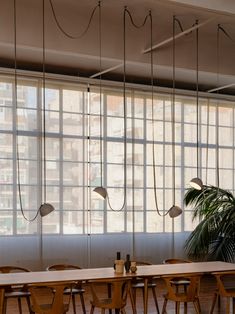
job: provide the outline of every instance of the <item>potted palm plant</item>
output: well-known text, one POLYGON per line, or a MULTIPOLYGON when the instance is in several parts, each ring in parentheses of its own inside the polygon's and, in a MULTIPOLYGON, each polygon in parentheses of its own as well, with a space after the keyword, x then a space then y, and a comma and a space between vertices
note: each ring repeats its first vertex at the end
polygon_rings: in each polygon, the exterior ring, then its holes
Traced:
POLYGON ((184 201, 186 206, 193 206, 194 208, 193 219, 199 218, 199 223, 195 229, 192 232, 186 241, 185 246, 186 251, 189 257, 195 260, 220 260, 230 262, 234 262, 235 256, 235 198, 231 192, 214 186, 203 186, 203 190, 197 190, 193 188, 188 189, 185 195, 184 201))

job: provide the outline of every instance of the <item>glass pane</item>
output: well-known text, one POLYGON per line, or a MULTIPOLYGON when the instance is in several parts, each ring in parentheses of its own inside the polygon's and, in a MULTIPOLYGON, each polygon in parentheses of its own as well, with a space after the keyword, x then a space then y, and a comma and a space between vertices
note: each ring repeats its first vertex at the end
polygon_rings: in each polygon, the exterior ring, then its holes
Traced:
POLYGON ((83 118, 81 114, 64 113, 63 116, 63 133, 69 135, 82 135, 83 133, 83 118))
POLYGON ((83 218, 83 214, 82 212, 74 211, 67 211, 63 213, 63 233, 66 234, 82 234, 83 232, 83 222, 84 224, 83 218))
POLYGON ((83 92, 81 91, 71 90, 63 89, 63 111, 69 112, 73 112, 77 113, 79 112, 83 112, 83 92))
POLYGON ((12 210, 8 211, 2 211, 1 209, 0 214, 0 235, 12 235, 13 233, 13 214, 12 210))

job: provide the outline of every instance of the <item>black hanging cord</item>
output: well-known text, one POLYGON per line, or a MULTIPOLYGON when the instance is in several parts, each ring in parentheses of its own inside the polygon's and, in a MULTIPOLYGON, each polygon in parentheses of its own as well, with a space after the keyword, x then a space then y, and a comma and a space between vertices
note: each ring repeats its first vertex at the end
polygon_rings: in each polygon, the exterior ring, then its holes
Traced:
POLYGON ((173 16, 173 59, 173 79, 172 86, 173 84, 172 91, 172 104, 171 108, 172 122, 172 181, 173 185, 172 194, 173 207, 175 204, 175 24, 176 18, 177 17, 173 16))
POLYGON ((100 72, 99 81, 99 91, 100 109, 100 117, 99 115, 100 123, 100 165, 101 183, 101 188, 103 185, 103 151, 102 138, 103 130, 102 126, 103 121, 102 116, 102 74, 101 76, 102 68, 102 38, 101 19, 102 21, 101 14, 102 14, 101 9, 101 5, 100 0, 98 5, 99 9, 99 68, 100 72))
POLYGON ((234 44, 235 42, 235 41, 223 27, 219 24, 218 25, 218 30, 219 30, 223 31, 221 32, 224 33, 226 37, 230 39, 234 44))
POLYGON ((128 7, 125 7, 125 11, 128 15, 130 17, 131 23, 134 27, 138 29, 143 27, 146 23, 148 18, 150 15, 151 14, 147 14, 144 19, 144 21, 140 24, 139 25, 136 23, 135 23, 131 13, 127 8, 128 7))
POLYGON ((87 25, 85 29, 80 34, 76 35, 72 35, 70 34, 66 31, 64 29, 60 23, 57 17, 54 6, 52 2, 52 0, 49 0, 50 5, 52 10, 53 16, 57 26, 62 33, 67 37, 71 39, 78 39, 83 37, 88 31, 90 27, 91 23, 93 19, 93 17, 98 7, 99 9, 100 7, 100 0, 98 3, 93 9, 91 14, 87 25))
MULTIPOLYGON (((219 86, 219 80, 220 60, 220 49, 219 51, 220 45, 220 29, 221 29, 219 24, 218 23, 217 30, 217 53, 216 51, 217 57, 217 86, 219 86)), ((217 126, 216 144, 216 166, 217 184, 218 189, 219 187, 220 182, 219 177, 219 129, 217 126)), ((217 120, 218 118, 218 105, 217 107, 217 120)), ((219 92, 217 89, 217 93, 219 92)))
MULTIPOLYGON (((196 32, 196 124, 197 128, 196 132, 196 136, 197 144, 196 142, 197 154, 197 178, 199 178, 199 31, 197 27, 196 32)), ((198 25, 198 21, 197 19, 195 25, 198 25)))
POLYGON ((43 191, 44 203, 46 203, 47 196, 46 181, 47 176, 46 175, 46 90, 45 92, 46 87, 45 66, 45 0, 43 0, 43 12, 42 16, 43 20, 42 23, 42 32, 43 30, 42 38, 43 44, 42 42, 43 54, 43 62, 42 66, 43 74, 42 80, 43 94, 43 180, 44 178, 43 191))
POLYGON ((109 206, 113 211, 119 211, 123 210, 126 204, 126 199, 127 179, 127 133, 126 126, 127 128, 126 113, 126 15, 127 9, 128 8, 124 7, 123 18, 123 109, 124 113, 123 111, 124 118, 123 116, 124 122, 124 195, 123 202, 122 206, 118 210, 113 208, 110 203, 109 196, 107 197, 109 206))
POLYGON ((151 83, 151 96, 152 124, 152 138, 153 142, 152 149, 153 169, 154 190, 154 194, 155 204, 157 212, 160 216, 165 216, 161 214, 159 210, 157 196, 157 189, 156 185, 157 181, 156 177, 156 169, 155 156, 156 158, 155 149, 155 133, 154 114, 154 80, 153 61, 153 48, 152 50, 153 44, 153 23, 151 11, 150 11, 149 15, 150 21, 150 61, 151 83))
POLYGON ((18 101, 17 88, 18 84, 17 73, 17 37, 16 16, 17 12, 16 5, 16 0, 14 0, 14 51, 14 94, 15 100, 16 120, 16 152, 17 166, 16 164, 17 170, 17 178, 18 194, 20 206, 20 210, 22 215, 25 220, 29 222, 32 222, 37 218, 38 214, 38 210, 35 216, 31 219, 25 216, 25 214, 23 208, 22 195, 21 191, 20 170, 20 158, 19 153, 18 132, 18 101))
POLYGON ((109 197, 107 193, 108 204, 112 211, 119 211, 123 210, 126 204, 127 184, 127 122, 126 111, 127 113, 126 104, 126 15, 130 16, 131 23, 134 27, 139 29, 145 25, 147 20, 150 15, 150 14, 146 15, 142 24, 138 25, 135 23, 133 18, 130 12, 127 8, 125 5, 124 9, 123 18, 123 99, 124 129, 124 196, 123 203, 120 209, 114 209, 111 205, 109 197))

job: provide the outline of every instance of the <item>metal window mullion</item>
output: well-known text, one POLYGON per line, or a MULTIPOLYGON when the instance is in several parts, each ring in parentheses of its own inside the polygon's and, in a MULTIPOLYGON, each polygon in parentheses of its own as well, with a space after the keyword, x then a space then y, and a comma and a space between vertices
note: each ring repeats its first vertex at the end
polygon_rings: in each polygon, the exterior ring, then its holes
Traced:
MULTIPOLYGON (((134 239, 135 229, 135 196, 134 198, 135 192, 135 150, 135 108, 135 94, 133 90, 131 93, 131 103, 132 127, 132 151, 131 149, 132 155, 132 227, 133 239, 133 243, 132 252, 135 252, 135 247, 134 243, 135 243, 134 239)), ((135 254, 131 254, 134 256, 135 256, 135 254)))
MULTIPOLYGON (((86 179, 85 174, 87 173, 88 175, 89 167, 90 167, 89 160, 89 138, 88 140, 89 122, 88 113, 90 109, 89 108, 89 101, 90 94, 87 90, 82 93, 83 97, 82 108, 83 116, 82 121, 83 125, 82 132, 83 132, 82 136, 84 140, 82 142, 83 147, 82 148, 83 153, 82 162, 82 170, 83 168, 82 177, 83 187, 82 191, 83 201, 83 220, 82 218, 83 224, 83 228, 82 233, 85 234, 86 232, 86 222, 87 224, 87 234, 90 234, 91 222, 91 218, 90 214, 91 210, 90 205, 91 203, 89 197, 90 182, 88 182, 89 174, 86 179), (84 110, 87 108, 87 112, 84 110), (87 120, 87 124, 85 123, 87 120), (85 217, 86 214, 86 219, 85 217)), ((88 87, 89 89, 89 84, 88 87)))
POLYGON ((17 234, 17 197, 18 193, 17 178, 17 146, 16 148, 17 141, 16 136, 17 138, 17 125, 16 127, 17 121, 17 108, 16 101, 15 88, 15 84, 16 83, 12 82, 12 115, 13 137, 12 141, 13 149, 13 161, 12 159, 13 165, 13 192, 13 214, 12 212, 13 218, 13 235, 17 234))
POLYGON ((63 226, 64 219, 63 214, 64 216, 64 209, 63 194, 64 196, 63 189, 63 180, 64 182, 63 169, 64 164, 63 161, 63 90, 61 87, 59 90, 59 134, 62 136, 59 136, 59 232, 60 234, 64 234, 64 224, 63 226))
MULTIPOLYGON (((186 183, 185 180, 185 154, 184 135, 184 106, 186 105, 181 103, 181 204, 181 208, 184 208, 184 196, 186 183)), ((180 218, 181 220, 181 232, 184 232, 185 223, 185 219, 184 210, 180 218)))
MULTIPOLYGON (((37 94, 37 128, 38 130, 36 140, 37 138, 37 152, 38 150, 37 159, 38 157, 37 164, 37 183, 38 187, 37 192, 37 197, 38 203, 37 205, 38 209, 41 203, 42 205, 42 143, 41 139, 42 133, 42 79, 38 79, 37 94)), ((37 229, 39 234, 42 234, 43 230, 42 219, 37 219, 37 229)))
MULTIPOLYGON (((144 125, 143 136, 144 139, 143 144, 143 172, 144 170, 143 177, 143 186, 146 187, 147 181, 147 140, 146 142, 147 134, 147 103, 146 99, 147 95, 144 95, 143 98, 144 105, 143 110, 143 116, 144 122, 143 120, 144 125)), ((142 193, 143 193, 143 232, 147 233, 147 217, 146 217, 148 212, 147 209, 147 197, 146 193, 147 189, 145 188, 142 193)))
MULTIPOLYGON (((165 178, 166 168, 165 162, 166 152, 166 117, 166 111, 165 109, 166 101, 164 98, 163 105, 163 144, 162 142, 163 148, 163 166, 162 164, 163 170, 163 210, 164 212, 162 213, 165 213, 166 203, 165 197, 166 195, 166 182, 165 178)), ((163 217, 163 232, 167 231, 166 230, 165 221, 165 217, 163 217)))
MULTIPOLYGON (((107 187, 107 144, 107 93, 105 92, 103 92, 103 185, 107 187)), ((107 229, 108 223, 108 208, 107 201, 103 203, 104 209, 104 226, 103 224, 104 233, 107 233, 108 227, 107 229)))

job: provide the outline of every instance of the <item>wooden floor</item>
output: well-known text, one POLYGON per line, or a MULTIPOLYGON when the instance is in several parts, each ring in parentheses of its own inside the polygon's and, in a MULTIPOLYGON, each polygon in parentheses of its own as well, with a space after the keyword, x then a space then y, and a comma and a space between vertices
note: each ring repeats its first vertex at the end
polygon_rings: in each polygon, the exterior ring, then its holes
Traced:
MULTIPOLYGON (((201 283, 200 294, 200 302, 202 310, 202 314, 209 313, 215 288, 216 287, 214 278, 210 276, 202 277, 201 283)), ((161 313, 163 302, 163 295, 165 291, 165 287, 163 282, 160 278, 157 281, 157 294, 160 311, 161 313)), ((15 300, 9 300, 7 306, 7 314, 18 314, 17 301, 15 300)), ((137 313, 139 314, 143 313, 143 301, 141 291, 137 291, 137 313)), ((88 314, 90 311, 90 294, 89 287, 84 286, 86 290, 85 295, 86 309, 88 314)), ((156 310, 151 293, 149 290, 149 305, 148 314, 156 313, 156 310)), ((215 307, 214 314, 225 314, 225 303, 223 299, 221 302, 220 312, 217 306, 215 307)), ((168 302, 167 309, 167 313, 171 314, 175 313, 174 304, 173 302, 168 302)), ((82 311, 79 297, 77 297, 77 314, 82 313, 82 311)), ((23 307, 23 313, 27 314, 29 313, 25 302, 23 299, 22 303, 23 307)), ((188 307, 188 314, 195 313, 193 306, 191 303, 188 307)), ((131 306, 129 300, 126 309, 127 314, 132 313, 131 306)), ((72 306, 70 306, 69 314, 73 314, 72 306)), ((95 313, 100 313, 100 310, 96 309, 95 313)), ((183 313, 183 306, 180 312, 183 313)))

